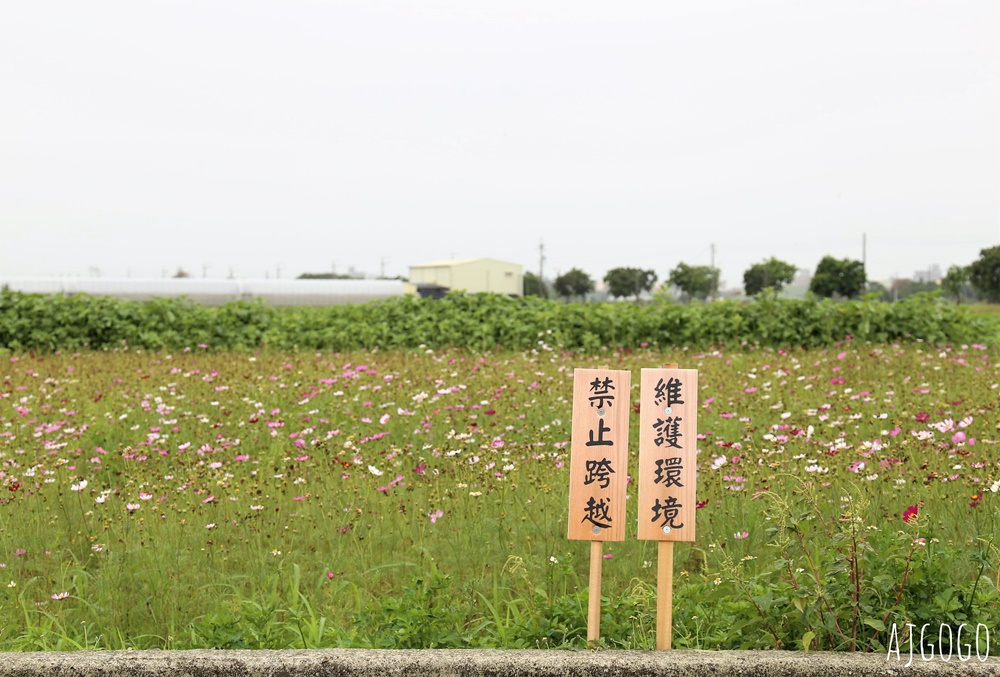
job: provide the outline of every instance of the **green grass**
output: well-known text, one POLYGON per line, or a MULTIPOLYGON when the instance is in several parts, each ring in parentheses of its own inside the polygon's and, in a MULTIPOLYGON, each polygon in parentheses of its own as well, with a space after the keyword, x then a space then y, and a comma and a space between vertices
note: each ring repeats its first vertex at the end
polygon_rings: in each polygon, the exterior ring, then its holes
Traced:
MULTIPOLYGON (((585 647, 588 544, 565 539, 572 369, 606 364, 633 371, 667 362, 699 368, 700 410, 698 541, 675 548, 674 639, 675 647, 882 650, 891 623, 987 623, 998 621, 997 510, 998 369, 994 352, 980 347, 850 343, 817 350, 600 350, 577 354, 542 346, 526 351, 176 352, 110 351, 46 355, 8 354, 0 364, 0 649, 375 647, 585 647), (920 506, 916 520, 902 520, 909 506, 920 506)), ((605 546, 602 640, 607 647, 652 648, 655 630, 655 544, 630 539, 605 546)))

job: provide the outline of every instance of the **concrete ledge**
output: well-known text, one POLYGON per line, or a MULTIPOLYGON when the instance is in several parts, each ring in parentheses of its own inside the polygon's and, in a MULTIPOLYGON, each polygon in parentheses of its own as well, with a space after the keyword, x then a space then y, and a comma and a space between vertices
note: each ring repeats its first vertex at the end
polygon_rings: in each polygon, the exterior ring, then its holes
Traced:
POLYGON ((500 677, 526 674, 552 676, 665 676, 688 677, 709 675, 833 677, 839 675, 1000 675, 1000 660, 992 657, 981 663, 975 656, 963 663, 953 656, 950 661, 923 661, 918 654, 907 668, 908 655, 887 661, 885 654, 860 654, 821 652, 682 651, 664 652, 611 651, 391 650, 330 649, 326 650, 250 651, 144 651, 0 653, 0 677, 141 677, 149 675, 181 675, 187 677, 311 677, 373 676, 380 677, 423 675, 500 677))

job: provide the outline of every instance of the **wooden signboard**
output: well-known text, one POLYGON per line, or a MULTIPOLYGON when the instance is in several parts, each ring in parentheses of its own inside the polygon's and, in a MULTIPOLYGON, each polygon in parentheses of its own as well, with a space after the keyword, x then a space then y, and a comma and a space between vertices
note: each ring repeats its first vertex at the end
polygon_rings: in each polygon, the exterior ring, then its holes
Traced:
POLYGON ((629 420, 631 401, 631 371, 600 369, 575 369, 574 384, 570 471, 568 539, 591 541, 588 616, 588 641, 594 647, 600 635, 600 612, 603 541, 624 541, 625 534, 629 420))
POLYGON ((638 539, 663 541, 695 541, 695 534, 698 371, 693 369, 642 369, 640 387, 640 428, 638 484, 638 539))
POLYGON ((672 619, 673 546, 675 541, 695 541, 697 410, 698 387, 697 370, 679 369, 677 364, 668 364, 660 369, 642 369, 640 380, 640 428, 638 514, 638 539, 658 540, 656 649, 663 650, 671 649, 672 619))
POLYGON ((631 375, 630 371, 603 369, 575 369, 571 446, 568 539, 598 541, 623 541, 625 537, 626 506, 625 502, 628 468, 628 445, 631 375))

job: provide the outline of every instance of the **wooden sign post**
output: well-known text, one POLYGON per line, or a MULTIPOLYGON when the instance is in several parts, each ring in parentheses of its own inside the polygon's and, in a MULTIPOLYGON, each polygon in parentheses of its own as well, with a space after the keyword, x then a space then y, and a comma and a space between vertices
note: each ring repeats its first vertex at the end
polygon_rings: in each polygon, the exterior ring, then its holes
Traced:
POLYGON ((588 629, 588 642, 596 642, 600 635, 600 611, 603 541, 623 541, 625 536, 625 502, 628 466, 628 447, 631 371, 603 369, 575 369, 574 384, 570 471, 568 539, 591 541, 588 629))
POLYGON ((695 541, 697 411, 698 385, 697 370, 677 368, 678 364, 667 364, 661 369, 642 369, 640 381, 640 422, 638 496, 638 539, 658 540, 656 649, 663 650, 671 649, 672 617, 673 545, 675 541, 695 541))

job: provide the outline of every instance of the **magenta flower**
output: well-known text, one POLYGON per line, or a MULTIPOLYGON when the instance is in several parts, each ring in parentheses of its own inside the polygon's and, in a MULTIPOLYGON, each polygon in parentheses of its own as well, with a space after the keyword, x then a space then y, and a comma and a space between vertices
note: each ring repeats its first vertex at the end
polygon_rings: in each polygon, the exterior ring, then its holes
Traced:
POLYGON ((919 509, 919 505, 912 505, 907 508, 903 513, 902 517, 903 521, 908 523, 914 520, 918 515, 919 509))

